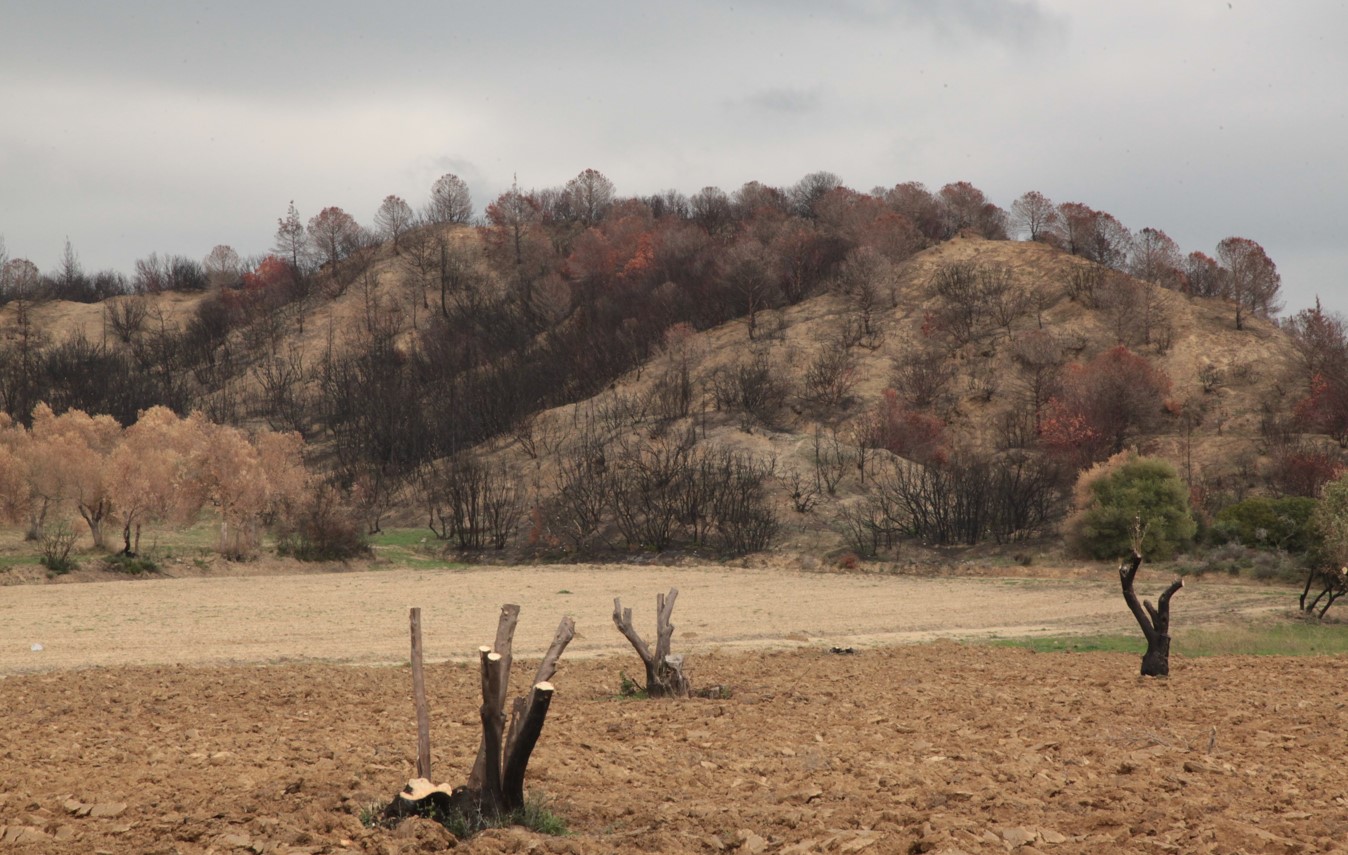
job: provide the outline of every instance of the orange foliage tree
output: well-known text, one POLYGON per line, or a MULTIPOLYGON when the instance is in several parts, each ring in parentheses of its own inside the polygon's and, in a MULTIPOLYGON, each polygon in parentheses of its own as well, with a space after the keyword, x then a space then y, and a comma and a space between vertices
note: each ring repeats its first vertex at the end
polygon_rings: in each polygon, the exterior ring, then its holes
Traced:
POLYGON ((220 552, 233 559, 255 556, 263 529, 293 512, 310 490, 310 478, 303 464, 303 440, 296 434, 262 430, 251 434, 236 428, 213 424, 197 413, 183 419, 163 406, 143 411, 135 424, 125 429, 108 415, 92 416, 76 409, 57 415, 44 403, 35 408, 31 429, 4 418, 0 424, 0 517, 26 523, 30 537, 41 537, 47 520, 73 509, 87 523, 95 548, 105 548, 105 526, 114 519, 122 528, 123 554, 136 555, 143 525, 155 523, 192 524, 207 504, 217 509, 221 522, 220 552))

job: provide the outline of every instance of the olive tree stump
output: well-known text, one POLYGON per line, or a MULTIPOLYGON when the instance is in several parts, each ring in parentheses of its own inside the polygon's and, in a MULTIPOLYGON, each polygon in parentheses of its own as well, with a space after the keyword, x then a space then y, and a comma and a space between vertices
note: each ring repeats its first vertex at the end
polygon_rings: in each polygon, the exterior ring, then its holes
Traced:
POLYGON ((434 785, 423 777, 411 780, 385 810, 385 818, 399 818, 412 815, 443 817, 458 815, 473 829, 524 808, 524 780, 528 762, 541 733, 554 691, 551 681, 563 651, 575 635, 574 619, 564 617, 536 673, 529 695, 513 699, 508 729, 506 711, 514 631, 520 607, 510 604, 502 607, 494 646, 478 648, 482 701, 479 711, 482 731, 476 759, 465 785, 451 789, 446 785, 434 785))
POLYGON ((646 681, 645 692, 648 697, 687 697, 690 692, 689 682, 683 671, 683 657, 671 654, 670 649, 674 627, 670 620, 678 592, 676 588, 671 588, 668 594, 657 594, 657 623, 655 648, 653 652, 633 626, 631 608, 624 609, 619 598, 615 598, 613 619, 618 629, 632 645, 641 659, 646 670, 646 681))
POLYGON ((1147 647, 1141 662, 1141 675, 1146 676, 1168 676, 1169 668, 1170 637, 1169 632, 1171 598, 1183 585, 1183 579, 1176 579, 1160 596, 1155 607, 1148 601, 1140 602, 1134 591, 1134 580, 1143 559, 1135 549, 1130 559, 1120 565, 1119 572, 1125 601, 1141 628, 1147 643, 1147 647))

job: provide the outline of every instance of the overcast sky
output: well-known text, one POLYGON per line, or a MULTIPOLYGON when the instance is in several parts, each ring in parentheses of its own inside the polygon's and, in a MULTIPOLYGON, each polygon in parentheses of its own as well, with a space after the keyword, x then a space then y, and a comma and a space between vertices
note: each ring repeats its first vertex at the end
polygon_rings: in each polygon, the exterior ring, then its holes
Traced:
POLYGON ((1340 0, 1110 0, 803 0, 527 2, 221 0, 6 0, 0 26, 0 230, 10 254, 52 271, 68 237, 87 271, 110 267, 130 273, 134 260, 154 252, 200 257, 222 242, 247 255, 265 252, 292 198, 304 218, 336 204, 367 225, 384 196, 397 193, 419 208, 437 176, 452 171, 468 182, 479 210, 517 178, 522 189, 558 186, 590 166, 608 175, 623 196, 717 185, 730 193, 749 180, 787 187, 812 171, 831 170, 858 191, 915 180, 934 190, 951 181, 969 180, 1003 208, 1028 189, 1109 212, 1131 228, 1160 227, 1191 252, 1235 234, 1261 242, 1280 269, 1288 312, 1310 305, 1318 293, 1328 307, 1348 314, 1348 5, 1340 0))

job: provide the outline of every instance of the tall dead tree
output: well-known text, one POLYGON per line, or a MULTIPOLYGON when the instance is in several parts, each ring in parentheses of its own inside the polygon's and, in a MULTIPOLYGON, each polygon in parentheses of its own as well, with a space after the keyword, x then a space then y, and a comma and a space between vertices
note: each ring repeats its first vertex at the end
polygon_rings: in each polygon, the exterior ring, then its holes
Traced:
POLYGON ((1125 601, 1141 628, 1148 645, 1142 659, 1141 670, 1142 676, 1168 676, 1169 668, 1168 660, 1171 640, 1169 630, 1171 597, 1183 586, 1183 580, 1178 578, 1161 594, 1155 607, 1148 601, 1140 602, 1134 591, 1134 579, 1143 559, 1138 551, 1134 550, 1130 559, 1120 565, 1119 572, 1125 601))
POLYGON ((485 820, 498 819, 524 807, 523 784, 528 762, 541 732, 554 690, 552 683, 559 659, 575 633, 574 620, 569 616, 562 619, 552 642, 535 675, 530 693, 513 701, 508 729, 506 709, 512 654, 513 635, 519 612, 518 605, 508 604, 502 607, 494 647, 479 647, 482 702, 480 709, 482 732, 477 757, 466 785, 452 789, 421 778, 413 779, 384 812, 390 818, 414 815, 461 816, 470 827, 481 827, 485 820))
POLYGON ((643 662, 646 672, 646 684, 645 691, 648 697, 687 697, 690 692, 689 682, 683 671, 683 657, 669 653, 674 627, 670 620, 678 592, 676 588, 671 588, 668 594, 657 594, 657 624, 655 648, 653 652, 632 625, 632 609, 623 609, 619 598, 615 597, 613 619, 618 629, 632 645, 643 662))

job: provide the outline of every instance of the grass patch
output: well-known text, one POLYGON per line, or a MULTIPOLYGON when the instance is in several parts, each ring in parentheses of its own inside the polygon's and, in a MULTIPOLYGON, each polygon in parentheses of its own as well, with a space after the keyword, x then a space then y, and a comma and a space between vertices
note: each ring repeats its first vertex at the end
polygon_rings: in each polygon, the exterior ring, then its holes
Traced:
MULTIPOLYGON (((1229 625, 1214 629, 1180 630, 1172 636, 1172 653, 1191 658, 1218 656, 1250 655, 1303 656, 1348 654, 1348 625, 1301 619, 1248 625, 1229 625)), ((999 639, 986 643, 1001 647, 1018 647, 1041 652, 1117 652, 1141 655, 1145 650, 1145 642, 1140 632, 1135 636, 1111 635, 1044 637, 999 639)))
POLYGON ((159 566, 156 561, 146 555, 128 556, 118 553, 105 558, 103 563, 105 570, 130 575, 139 575, 158 572, 159 566))
POLYGON ((1137 637, 1118 635, 1035 637, 998 639, 987 642, 990 646, 1023 648, 1043 653, 1055 652, 1082 653, 1089 652, 1134 653, 1141 654, 1145 649, 1145 641, 1139 634, 1137 637))
MULTIPOLYGON (((522 827, 537 833, 553 836, 564 836, 569 832, 565 820, 549 808, 547 798, 539 793, 530 793, 526 798, 524 807, 496 817, 478 815, 466 816, 456 811, 443 813, 428 804, 418 815, 438 822, 457 838, 463 840, 489 828, 522 827)), ((387 804, 367 804, 358 811, 358 818, 365 828, 383 827, 388 828, 396 827, 398 820, 386 818, 387 804)))
POLYGON ((379 557, 394 564, 414 569, 461 569, 469 565, 450 559, 446 553, 446 542, 438 539, 425 528, 389 529, 368 537, 369 544, 379 557))
POLYGON ((644 700, 649 698, 648 694, 645 688, 635 680, 630 677, 624 672, 620 671, 620 680, 619 697, 625 699, 639 699, 644 700))

